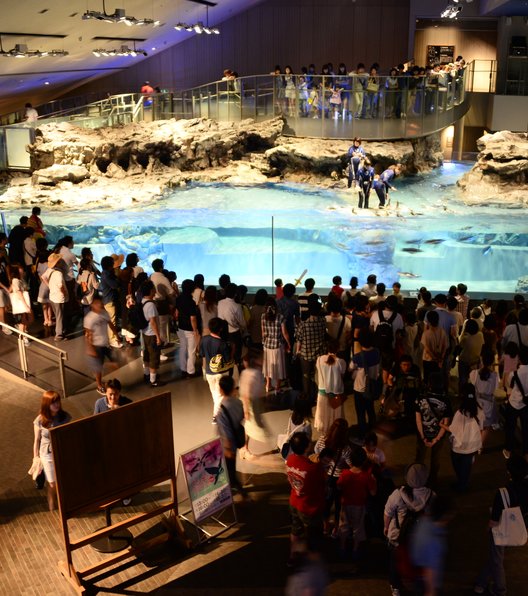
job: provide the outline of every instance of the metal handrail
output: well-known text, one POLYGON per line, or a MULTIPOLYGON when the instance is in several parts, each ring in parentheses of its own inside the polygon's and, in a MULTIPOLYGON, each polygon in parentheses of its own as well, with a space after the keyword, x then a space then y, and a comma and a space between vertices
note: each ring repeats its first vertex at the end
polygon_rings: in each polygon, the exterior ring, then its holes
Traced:
POLYGON ((24 343, 24 338, 27 338, 31 342, 43 345, 48 349, 57 353, 58 357, 59 371, 63 396, 68 397, 67 393, 65 371, 65 366, 64 362, 69 359, 67 352, 48 343, 38 338, 0 321, 0 327, 7 329, 17 334, 17 338, 20 360, 20 366, 24 379, 27 380, 29 376, 26 346, 24 343))

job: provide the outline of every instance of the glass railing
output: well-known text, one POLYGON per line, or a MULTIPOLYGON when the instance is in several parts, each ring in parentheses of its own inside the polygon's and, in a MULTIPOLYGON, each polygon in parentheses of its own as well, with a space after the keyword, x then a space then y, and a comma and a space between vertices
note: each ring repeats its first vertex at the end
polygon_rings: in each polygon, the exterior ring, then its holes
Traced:
MULTIPOLYGON (((29 154, 25 151, 34 134, 34 128, 50 122, 70 122, 76 126, 95 129, 101 127, 122 125, 137 121, 150 121, 172 119, 210 118, 220 121, 239 121, 250 118, 260 122, 280 115, 286 122, 283 134, 290 136, 351 139, 356 136, 366 140, 383 140, 416 138, 428 135, 447 127, 463 116, 469 108, 467 91, 473 90, 482 77, 471 62, 466 68, 452 73, 435 73, 429 76, 371 77, 366 74, 345 76, 261 75, 242 77, 235 80, 218 81, 180 92, 153 94, 130 93, 112 96, 85 106, 75 106, 51 113, 35 122, 14 124, 0 129, 0 169, 30 169, 29 154)), ((490 78, 489 70, 483 70, 488 73, 488 88, 496 83, 490 78)))
POLYGON ((260 121, 277 116, 284 117, 287 124, 284 135, 332 138, 350 138, 356 136, 369 140, 413 138, 433 133, 451 124, 463 116, 469 107, 466 94, 469 82, 474 80, 473 64, 455 73, 435 73, 429 76, 371 77, 367 75, 336 76, 268 75, 249 76, 230 81, 219 81, 178 93, 155 95, 149 97, 150 118, 211 118, 223 121, 238 121, 248 118, 260 121))

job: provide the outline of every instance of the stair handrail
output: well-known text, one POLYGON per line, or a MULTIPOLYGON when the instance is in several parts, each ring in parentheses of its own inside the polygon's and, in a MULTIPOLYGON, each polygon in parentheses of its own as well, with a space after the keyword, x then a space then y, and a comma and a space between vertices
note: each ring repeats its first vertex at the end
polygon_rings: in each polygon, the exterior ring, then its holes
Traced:
POLYGON ((17 334, 20 362, 20 366, 24 379, 27 380, 29 376, 26 347, 23 339, 27 339, 31 342, 42 345, 53 352, 57 352, 59 367, 59 371, 63 396, 64 398, 68 397, 67 392, 65 372, 65 361, 68 360, 68 356, 67 352, 48 343, 17 328, 0 321, 0 327, 2 327, 2 331, 6 329, 13 333, 17 334))

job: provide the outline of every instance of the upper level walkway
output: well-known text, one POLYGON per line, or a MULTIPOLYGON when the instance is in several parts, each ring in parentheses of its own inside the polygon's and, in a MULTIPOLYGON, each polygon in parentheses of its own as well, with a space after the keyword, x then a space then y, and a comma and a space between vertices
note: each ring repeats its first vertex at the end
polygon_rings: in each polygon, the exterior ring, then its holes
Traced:
POLYGON ((474 63, 469 63, 466 68, 450 73, 443 72, 422 76, 370 76, 366 73, 341 76, 299 75, 258 75, 218 81, 183 91, 152 94, 133 93, 111 96, 86 105, 72 107, 43 115, 37 122, 12 124, 0 128, 0 169, 30 169, 26 146, 33 141, 35 127, 47 122, 68 121, 78 126, 93 128, 126 124, 131 122, 176 119, 210 118, 222 121, 239 121, 250 118, 261 121, 282 115, 286 123, 284 134, 289 136, 346 139, 360 137, 365 140, 391 140, 417 138, 429 135, 453 124, 468 112, 474 76, 474 63))

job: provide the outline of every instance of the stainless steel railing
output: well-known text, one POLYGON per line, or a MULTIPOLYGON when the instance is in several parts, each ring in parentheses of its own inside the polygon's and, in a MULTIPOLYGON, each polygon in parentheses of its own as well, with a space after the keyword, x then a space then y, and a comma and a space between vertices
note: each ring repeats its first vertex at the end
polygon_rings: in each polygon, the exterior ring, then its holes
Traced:
POLYGON ((39 356, 47 358, 53 357, 57 359, 58 369, 62 392, 64 397, 68 397, 65 370, 65 362, 68 358, 67 352, 49 344, 44 341, 5 323, 0 322, 0 326, 2 330, 6 329, 17 335, 18 352, 19 360, 19 365, 18 370, 21 372, 24 379, 27 380, 31 377, 29 364, 27 347, 24 342, 24 338, 28 340, 33 344, 36 344, 45 348, 44 352, 39 352, 39 356))

